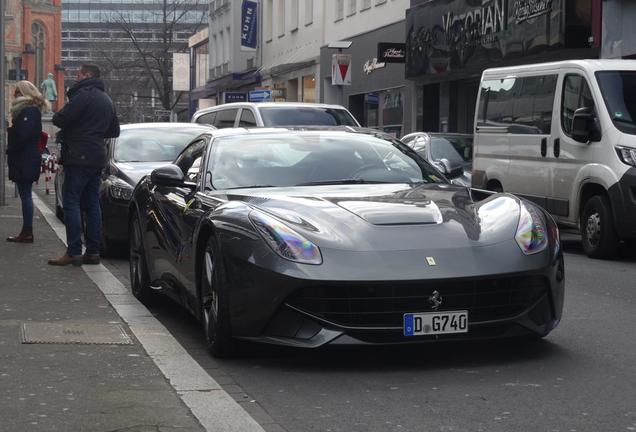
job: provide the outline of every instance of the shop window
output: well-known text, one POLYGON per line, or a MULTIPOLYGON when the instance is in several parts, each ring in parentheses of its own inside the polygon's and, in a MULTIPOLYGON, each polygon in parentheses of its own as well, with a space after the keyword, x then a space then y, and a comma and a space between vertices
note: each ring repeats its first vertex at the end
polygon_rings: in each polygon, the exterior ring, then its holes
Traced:
POLYGON ((594 110, 595 104, 589 87, 585 79, 579 75, 567 75, 564 80, 562 97, 561 118, 561 122, 563 130, 567 135, 571 135, 572 125, 572 120, 574 113, 577 109, 585 107, 594 110))
POLYGON ((312 75, 307 75, 302 77, 302 101, 305 102, 316 103, 316 92, 315 77, 312 73, 312 75))

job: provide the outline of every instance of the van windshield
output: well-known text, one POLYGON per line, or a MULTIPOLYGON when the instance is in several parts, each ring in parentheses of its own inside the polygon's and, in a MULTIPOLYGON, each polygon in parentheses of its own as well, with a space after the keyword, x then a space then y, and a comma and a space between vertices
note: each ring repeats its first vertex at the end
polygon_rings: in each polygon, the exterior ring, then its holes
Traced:
POLYGON ((353 117, 345 109, 337 109, 322 107, 307 107, 294 106, 290 107, 267 107, 259 108, 263 121, 265 127, 286 126, 310 126, 314 125, 335 126, 359 126, 353 117))
POLYGON ((636 135, 636 71, 605 71, 596 73, 597 79, 607 108, 610 116, 616 128, 625 133, 636 135))

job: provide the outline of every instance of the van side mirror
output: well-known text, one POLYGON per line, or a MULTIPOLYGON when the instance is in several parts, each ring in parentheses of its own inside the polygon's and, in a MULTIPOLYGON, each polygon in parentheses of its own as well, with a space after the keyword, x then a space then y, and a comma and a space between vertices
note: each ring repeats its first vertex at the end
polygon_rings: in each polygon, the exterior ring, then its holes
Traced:
POLYGON ((173 164, 168 165, 157 168, 151 172, 151 179, 152 183, 158 186, 177 187, 183 187, 184 185, 185 177, 180 167, 173 164))
POLYGON ((595 117, 591 108, 583 107, 576 110, 574 113, 572 121, 572 127, 571 134, 573 139, 578 142, 585 143, 592 141, 598 140, 599 131, 596 126, 595 117))

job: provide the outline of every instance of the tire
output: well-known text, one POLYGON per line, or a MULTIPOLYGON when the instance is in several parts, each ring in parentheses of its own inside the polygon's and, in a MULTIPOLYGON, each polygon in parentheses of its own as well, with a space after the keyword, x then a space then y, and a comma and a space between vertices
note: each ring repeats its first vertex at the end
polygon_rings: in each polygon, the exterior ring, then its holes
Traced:
POLYGON ((234 349, 234 344, 231 334, 231 329, 229 317, 228 286, 223 261, 218 246, 214 237, 210 237, 207 241, 201 260, 201 277, 199 303, 201 314, 201 320, 207 345, 213 356, 221 358, 231 356, 234 349))
POLYGON ((129 241, 130 253, 129 263, 130 271, 131 290, 133 295, 140 301, 145 304, 149 302, 153 294, 150 284, 144 247, 142 231, 138 217, 133 216, 132 221, 132 228, 129 241))
POLYGON ((606 259, 611 258, 616 255, 618 249, 619 241, 614 225, 613 213, 607 196, 597 195, 592 197, 586 202, 582 212, 580 221, 582 244, 584 250, 587 255, 592 258, 606 259))

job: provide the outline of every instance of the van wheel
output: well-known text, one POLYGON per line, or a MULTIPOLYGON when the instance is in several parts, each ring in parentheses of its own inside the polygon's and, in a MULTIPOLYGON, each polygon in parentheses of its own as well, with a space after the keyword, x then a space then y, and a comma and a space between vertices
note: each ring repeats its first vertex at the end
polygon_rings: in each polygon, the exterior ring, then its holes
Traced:
POLYGON ((487 185, 487 190, 499 193, 501 193, 503 192, 503 188, 501 184, 497 181, 489 181, 487 185))
POLYGON ((599 195, 590 198, 586 203, 582 212, 580 222, 583 248, 588 257, 604 259, 613 257, 617 252, 619 240, 614 227, 614 222, 611 208, 607 197, 599 195))

